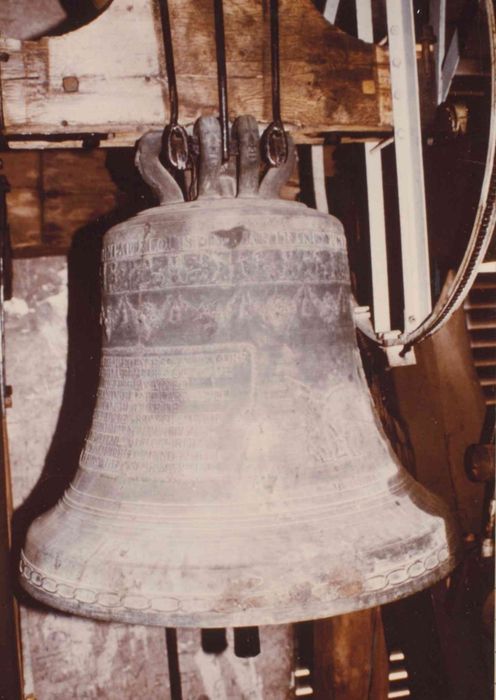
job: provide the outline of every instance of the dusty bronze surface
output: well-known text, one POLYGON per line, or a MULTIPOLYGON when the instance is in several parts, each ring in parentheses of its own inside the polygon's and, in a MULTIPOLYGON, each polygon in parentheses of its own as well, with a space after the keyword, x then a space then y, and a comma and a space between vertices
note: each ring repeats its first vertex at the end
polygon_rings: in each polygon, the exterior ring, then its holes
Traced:
MULTIPOLYGON (((33 596, 63 610, 103 619, 158 625, 206 627, 273 624, 334 615, 382 604, 422 588, 448 573, 456 561, 456 535, 447 508, 405 473, 394 456, 378 424, 362 372, 350 307, 350 286, 345 240, 340 222, 301 204, 274 199, 282 176, 269 171, 270 182, 257 198, 253 183, 242 188, 236 198, 219 197, 217 153, 209 153, 209 167, 201 173, 198 201, 170 204, 146 211, 106 233, 103 254, 103 310, 104 346, 96 411, 75 479, 58 505, 32 523, 21 562, 21 583, 33 596)), ((201 122, 198 134, 208 132, 209 123, 201 122)), ((208 146, 215 151, 219 140, 212 138, 208 146)), ((250 132, 250 121, 237 127, 250 132)))

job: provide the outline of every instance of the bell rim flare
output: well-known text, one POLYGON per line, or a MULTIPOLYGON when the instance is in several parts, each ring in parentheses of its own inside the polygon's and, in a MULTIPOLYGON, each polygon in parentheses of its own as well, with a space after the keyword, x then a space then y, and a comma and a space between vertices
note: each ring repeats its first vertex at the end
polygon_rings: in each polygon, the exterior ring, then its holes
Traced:
MULTIPOLYGON (((146 567, 141 566, 134 590, 90 586, 82 574, 80 581, 57 577, 55 563, 50 573, 29 560, 29 549, 22 552, 20 564, 20 582, 25 591, 38 601, 63 611, 99 620, 158 626, 211 628, 233 626, 257 626, 288 623, 329 617, 378 606, 408 596, 433 584, 447 576, 460 561, 462 552, 456 530, 449 531, 450 513, 445 505, 407 475, 403 475, 402 501, 396 500, 396 508, 384 504, 390 492, 383 492, 383 505, 379 502, 373 509, 381 513, 391 535, 389 542, 384 541, 384 553, 392 551, 391 542, 397 540, 394 534, 408 515, 404 508, 417 508, 420 512, 419 531, 408 540, 402 539, 393 561, 384 569, 380 551, 371 554, 364 546, 364 557, 370 570, 368 574, 361 569, 362 581, 356 570, 343 574, 347 567, 347 560, 325 562, 320 555, 320 563, 301 561, 298 568, 305 570, 313 567, 311 580, 319 582, 309 591, 300 585, 302 576, 291 582, 291 573, 299 563, 295 559, 284 580, 282 574, 276 587, 268 581, 266 590, 255 574, 246 575, 250 561, 240 562, 229 571, 218 571, 215 594, 201 598, 198 589, 195 596, 187 595, 189 583, 184 581, 185 593, 177 590, 178 571, 167 571, 167 563, 155 562, 157 569, 162 569, 160 590, 146 590, 147 582, 146 567), (239 583, 244 578, 250 579, 244 589, 239 588, 233 594, 233 581, 226 581, 228 575, 239 583), (176 595, 172 594, 166 577, 170 574, 171 586, 176 585, 176 595), (334 586, 337 573, 341 569, 341 586, 334 586), (425 514, 424 531, 420 526, 425 514)), ((94 562, 87 574, 89 582, 95 580, 104 566, 113 567, 112 580, 125 579, 125 572, 119 570, 118 555, 111 562, 108 553, 98 562, 94 562)), ((259 530, 246 528, 242 537, 237 530, 230 533, 237 543, 266 542, 270 529, 262 526, 259 530)), ((115 551, 129 538, 129 532, 123 526, 119 543, 116 538, 116 527, 109 533, 102 524, 95 523, 95 527, 100 530, 99 540, 113 539, 115 551)), ((165 553, 167 549, 165 536, 174 537, 175 527, 171 526, 162 532, 145 522, 144 542, 153 532, 156 539, 163 542, 165 553)), ((65 533, 58 527, 62 543, 71 527, 67 522, 67 506, 61 501, 54 511, 59 518, 65 515, 65 533)), ((213 530, 210 539, 201 543, 203 547, 216 540, 221 548, 227 536, 218 528, 213 530)), ((329 518, 321 518, 322 529, 327 523, 330 534, 339 515, 331 513, 329 518)), ((301 552, 304 547, 296 531, 288 545, 301 552)), ((46 554, 32 540, 31 549, 42 557, 46 554)), ((69 557, 67 545, 59 549, 69 557)), ((198 577, 202 583, 207 580, 200 571, 198 577)), ((347 527, 356 515, 349 515, 347 527)), ((367 527, 360 533, 365 538, 367 527)))
MULTIPOLYGON (((206 628, 237 627, 288 624, 328 618, 376 607, 402 599, 427 588, 448 576, 460 561, 461 556, 451 556, 435 569, 417 577, 413 586, 411 580, 396 585, 394 598, 391 587, 362 601, 344 597, 326 608, 319 602, 296 611, 292 607, 275 609, 271 606, 258 610, 256 616, 250 611, 232 611, 228 613, 211 613, 202 616, 201 620, 183 613, 173 614, 154 609, 141 607, 141 602, 136 601, 135 608, 122 608, 111 604, 99 606, 92 602, 84 602, 74 599, 58 597, 48 591, 38 588, 21 577, 21 584, 25 591, 38 601, 46 605, 67 613, 102 621, 163 627, 206 628)), ((22 567, 34 570, 23 556, 22 567)), ((109 598, 115 594, 111 592, 103 591, 109 598)))
MULTIPOLYGON (((459 551, 444 556, 448 548, 442 546, 438 553, 431 553, 427 559, 438 559, 438 563, 431 569, 379 591, 368 591, 361 597, 344 596, 325 605, 320 600, 300 606, 279 607, 270 604, 266 608, 241 610, 237 609, 221 612, 185 613, 180 609, 175 612, 165 612, 162 607, 167 606, 167 596, 164 592, 150 599, 134 594, 121 604, 115 599, 123 597, 111 590, 94 591, 74 582, 56 581, 47 577, 29 562, 23 552, 20 561, 20 582, 23 589, 37 601, 64 612, 103 621, 165 627, 208 628, 258 626, 295 623, 326 618, 372 608, 399 600, 425 589, 447 577, 459 563, 462 556, 459 551), (60 588, 61 593, 57 594, 46 589, 52 586, 60 588), (158 606, 154 608, 150 600, 158 600, 158 606)), ((400 576, 401 570, 395 569, 393 573, 400 576)), ((171 600, 170 606, 176 605, 176 601, 171 600)), ((411 565, 417 565, 418 560, 411 565)))

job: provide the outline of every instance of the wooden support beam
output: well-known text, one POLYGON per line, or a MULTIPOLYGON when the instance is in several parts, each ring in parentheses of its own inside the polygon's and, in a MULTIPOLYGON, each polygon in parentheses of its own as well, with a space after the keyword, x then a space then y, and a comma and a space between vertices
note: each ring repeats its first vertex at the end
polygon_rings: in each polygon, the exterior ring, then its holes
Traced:
POLYGON ((379 607, 314 622, 314 682, 313 687, 315 700, 383 700, 387 697, 388 685, 388 661, 380 612, 379 607))
POLYGON ((465 452, 468 446, 478 442, 485 413, 484 399, 472 361, 464 313, 460 308, 440 331, 416 347, 417 364, 411 367, 395 368, 391 371, 402 419, 407 425, 415 456, 415 477, 430 490, 444 499, 457 514, 462 533, 478 533, 483 508, 484 490, 483 484, 469 482, 464 463, 465 452))
MULTIPOLYGON (((91 23, 65 35, 48 37, 35 41, 21 41, 0 36, 1 102, 4 134, 11 146, 45 147, 50 139, 62 139, 58 146, 81 145, 83 134, 102 134, 101 146, 131 146, 147 129, 163 127, 168 117, 168 95, 163 46, 156 0, 113 0, 109 7, 91 23)), ((391 110, 386 51, 351 37, 328 23, 309 0, 281 0, 280 19, 282 109, 283 118, 300 142, 317 142, 322 131, 381 132, 391 129, 391 110)), ((260 122, 270 122, 270 58, 267 2, 225 0, 225 21, 229 98, 231 117, 245 113, 253 114, 260 122)), ((180 121, 189 125, 201 114, 217 113, 217 93, 213 17, 213 3, 208 0, 169 0, 180 103, 180 121)))

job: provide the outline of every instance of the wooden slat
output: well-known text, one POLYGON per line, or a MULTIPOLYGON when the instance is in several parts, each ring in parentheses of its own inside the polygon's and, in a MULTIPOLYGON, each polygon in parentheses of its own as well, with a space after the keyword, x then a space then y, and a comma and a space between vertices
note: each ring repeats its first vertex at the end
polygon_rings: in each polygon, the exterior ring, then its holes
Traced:
POLYGON ((469 318, 467 321, 467 327, 469 331, 473 330, 477 330, 496 329, 496 319, 490 318, 475 320, 469 318))
MULTIPOLYGON (((1 65, 3 112, 7 137, 35 134, 73 134, 77 132, 100 132, 110 135, 104 145, 132 145, 145 129, 164 126, 168 111, 167 81, 156 5, 153 0, 115 0, 95 21, 69 34, 32 41, 18 41, 0 36, 0 49, 9 59, 1 65)), ((310 142, 322 131, 383 131, 391 128, 391 114, 386 55, 383 50, 355 39, 327 23, 309 0, 281 0, 280 12, 282 112, 285 122, 293 126, 298 140, 310 142)), ((231 117, 248 112, 262 122, 271 121, 268 15, 265 5, 257 0, 246 0, 242 3, 226 0, 225 21, 231 117)), ((180 101, 180 119, 190 124, 202 113, 218 113, 215 50, 213 36, 213 3, 208 0, 169 0, 180 101)))
POLYGON ((473 302, 469 301, 464 304, 464 310, 469 311, 488 309, 494 309, 496 305, 494 301, 480 302, 473 302))
POLYGON ((496 289, 496 280, 493 278, 485 280, 483 277, 479 276, 474 284, 472 288, 475 290, 481 290, 496 289))
POLYGON ((485 348, 495 348, 496 342, 494 339, 472 339, 470 342, 470 346, 472 349, 485 348))
POLYGON ((489 358, 477 359, 478 358, 474 359, 474 364, 476 368, 479 367, 492 367, 492 366, 496 367, 496 358, 489 358))

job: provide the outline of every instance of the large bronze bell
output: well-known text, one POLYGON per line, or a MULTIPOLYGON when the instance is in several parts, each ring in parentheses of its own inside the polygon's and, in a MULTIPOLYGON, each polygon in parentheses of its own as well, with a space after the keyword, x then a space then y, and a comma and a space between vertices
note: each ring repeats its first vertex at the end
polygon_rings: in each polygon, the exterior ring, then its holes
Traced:
POLYGON ((160 134, 150 133, 141 140, 137 158, 142 173, 159 195, 162 205, 145 211, 106 233, 103 251, 103 308, 104 344, 96 411, 75 478, 57 506, 33 522, 21 560, 21 584, 36 598, 62 610, 101 619, 156 625, 210 627, 273 624, 329 616, 385 603, 425 587, 450 572, 457 558, 457 537, 446 507, 417 483, 401 468, 377 421, 360 364, 350 306, 350 284, 345 240, 340 222, 301 204, 278 199, 279 191, 292 170, 295 156, 291 142, 287 163, 268 172, 259 186, 258 126, 251 117, 241 117, 235 124, 239 149, 237 167, 221 165, 219 124, 215 118, 201 118, 195 127, 201 148, 197 200, 185 203, 180 189, 159 162, 160 134))

